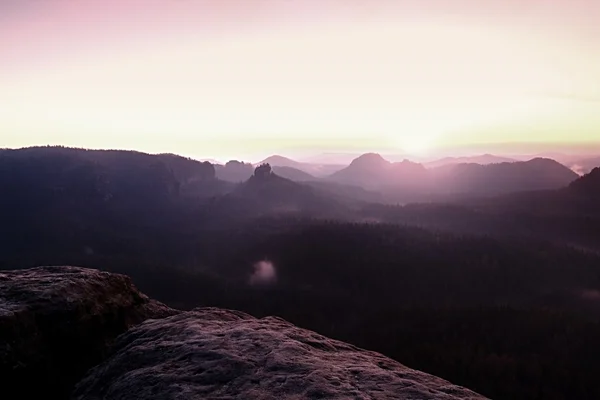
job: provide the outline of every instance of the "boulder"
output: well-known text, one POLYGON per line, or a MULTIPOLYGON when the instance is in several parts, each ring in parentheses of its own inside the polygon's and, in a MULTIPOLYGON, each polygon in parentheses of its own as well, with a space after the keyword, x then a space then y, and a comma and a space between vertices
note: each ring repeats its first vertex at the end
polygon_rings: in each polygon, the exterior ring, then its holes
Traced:
POLYGON ((272 317, 257 319, 243 313, 205 307, 159 320, 149 320, 118 337, 112 356, 91 371, 76 387, 73 398, 77 400, 192 399, 408 399, 414 400, 441 399, 484 399, 480 395, 436 377, 406 367, 377 353, 366 351, 295 326, 281 319, 272 317))
POLYGON ((141 294, 126 276, 93 270, 73 267, 42 267, 30 269, 0 272, 0 374, 3 392, 17 394, 19 398, 32 398, 36 397, 54 399, 67 398, 76 382, 93 366, 99 363, 106 357, 115 338, 131 327, 149 318, 160 318, 175 314, 174 310, 141 294))

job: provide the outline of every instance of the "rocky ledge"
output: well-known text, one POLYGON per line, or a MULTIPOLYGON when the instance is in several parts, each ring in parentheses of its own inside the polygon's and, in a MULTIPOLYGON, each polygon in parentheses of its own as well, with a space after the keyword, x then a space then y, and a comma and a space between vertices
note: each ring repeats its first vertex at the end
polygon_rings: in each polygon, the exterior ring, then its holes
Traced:
POLYGON ((273 317, 257 319, 243 313, 218 309, 206 308, 183 313, 160 320, 148 320, 119 337, 114 348, 114 354, 103 363, 95 368, 78 384, 73 397, 78 400, 197 399, 400 399, 410 400, 445 399, 484 399, 480 395, 436 377, 410 369, 377 353, 362 350, 348 344, 330 339, 273 317))
POLYGON ((73 267, 41 267, 32 269, 11 271, 0 271, 0 374, 3 392, 14 394, 23 399, 36 397, 54 399, 67 398, 73 387, 88 369, 101 362, 107 355, 116 337, 135 325, 149 318, 163 318, 177 312, 140 293, 126 276, 93 270, 73 267))
POLYGON ((209 308, 185 312, 173 310, 141 294, 126 276, 75 267, 43 267, 27 270, 0 272, 0 377, 3 392, 25 399, 34 398, 87 400, 198 399, 401 399, 409 400, 446 399, 484 399, 480 395, 433 376, 410 369, 379 354, 359 349, 348 344, 332 340, 273 317, 257 319, 240 312, 209 308))

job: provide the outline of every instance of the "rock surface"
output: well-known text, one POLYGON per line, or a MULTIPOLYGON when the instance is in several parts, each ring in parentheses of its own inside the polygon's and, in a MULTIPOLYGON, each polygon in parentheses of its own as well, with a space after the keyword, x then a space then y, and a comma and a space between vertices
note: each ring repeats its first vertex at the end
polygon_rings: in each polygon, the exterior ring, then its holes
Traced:
POLYGON ((115 338, 131 327, 149 318, 160 318, 175 314, 175 311, 141 294, 126 276, 75 267, 41 267, 31 269, 11 271, 0 271, 0 374, 3 392, 19 394, 18 398, 67 398, 75 383, 93 366, 101 362, 106 356, 115 338))
POLYGON ((207 308, 179 314, 165 319, 147 321, 119 337, 115 346, 115 353, 102 364, 92 370, 78 385, 72 398, 79 400, 192 399, 399 399, 410 400, 445 399, 484 399, 480 395, 436 377, 410 369, 377 353, 369 352, 297 327, 278 318, 257 319, 239 312, 207 308))

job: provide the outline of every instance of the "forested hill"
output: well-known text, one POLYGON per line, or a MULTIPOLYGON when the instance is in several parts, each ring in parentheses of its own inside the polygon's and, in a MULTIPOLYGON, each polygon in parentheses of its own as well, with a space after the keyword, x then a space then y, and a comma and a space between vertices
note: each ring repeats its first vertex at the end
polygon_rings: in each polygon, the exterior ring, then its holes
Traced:
POLYGON ((589 173, 572 183, 569 187, 570 191, 596 200, 600 199, 600 167, 594 169, 589 173))

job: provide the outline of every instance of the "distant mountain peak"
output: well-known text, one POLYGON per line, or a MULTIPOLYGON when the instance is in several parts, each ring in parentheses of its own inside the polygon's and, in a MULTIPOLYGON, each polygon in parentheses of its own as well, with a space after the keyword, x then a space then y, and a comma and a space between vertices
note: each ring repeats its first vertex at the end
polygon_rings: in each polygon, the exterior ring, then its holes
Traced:
POLYGON ((415 172, 416 171, 421 171, 425 172, 427 170, 426 169, 423 164, 418 163, 407 159, 402 160, 404 161, 393 163, 392 166, 394 170, 399 170, 415 172))
POLYGON ((356 185, 365 188, 374 189, 386 186, 409 186, 414 187, 422 184, 425 180, 426 168, 421 164, 412 162, 406 159, 401 162, 391 163, 379 154, 375 153, 366 153, 355 159, 348 167, 333 174, 330 178, 338 183, 356 185))
POLYGON ((357 166, 376 167, 389 166, 390 162, 384 159, 380 154, 376 153, 365 153, 352 161, 351 166, 357 166))
POLYGON ((474 164, 485 165, 505 163, 513 163, 517 161, 516 159, 507 157, 499 156, 489 153, 485 153, 487 154, 456 157, 446 157, 441 159, 428 162, 425 165, 429 168, 434 168, 460 164, 474 164))
POLYGON ((408 159, 404 159, 398 164, 410 165, 421 164, 412 161, 408 159))
POLYGON ((551 158, 545 157, 536 157, 524 162, 527 164, 542 165, 554 165, 563 167, 567 167, 565 165, 551 158))
POLYGON ((372 152, 368 153, 365 153, 356 158, 355 160, 366 159, 374 159, 385 160, 381 154, 372 152))
POLYGON ((525 162, 529 163, 556 163, 558 162, 550 158, 544 157, 536 157, 534 158, 533 158, 528 161, 525 162))
POLYGON ((297 167, 303 163, 301 163, 284 156, 278 155, 273 155, 258 163, 257 165, 268 164, 274 167, 278 166, 283 167, 297 167))
POLYGON ((227 167, 235 166, 239 166, 252 165, 247 163, 246 163, 242 161, 234 160, 230 160, 224 165, 227 167))
POLYGON ((268 163, 272 160, 277 161, 277 160, 286 161, 294 161, 289 158, 284 156, 278 155, 272 155, 270 156, 261 162, 261 164, 268 163))

